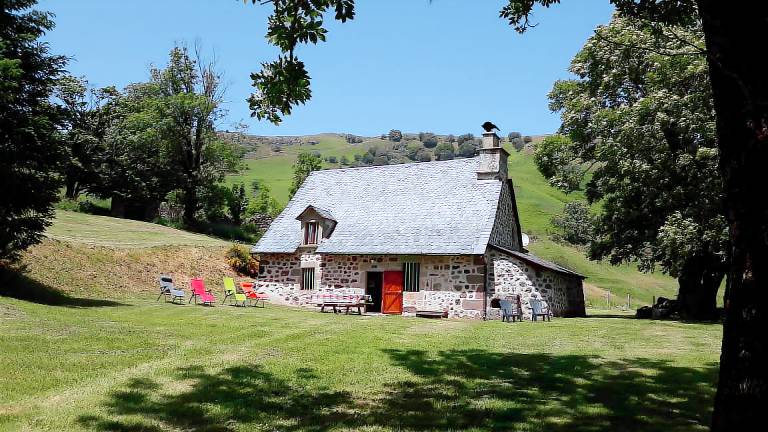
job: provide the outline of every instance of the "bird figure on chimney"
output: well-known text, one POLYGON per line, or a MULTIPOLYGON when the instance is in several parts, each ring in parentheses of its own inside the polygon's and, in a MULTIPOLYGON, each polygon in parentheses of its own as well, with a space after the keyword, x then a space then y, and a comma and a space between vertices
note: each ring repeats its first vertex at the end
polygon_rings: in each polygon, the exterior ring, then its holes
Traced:
POLYGON ((487 132, 492 132, 495 128, 495 130, 500 131, 500 129, 494 124, 489 121, 487 121, 483 123, 481 127, 487 132))

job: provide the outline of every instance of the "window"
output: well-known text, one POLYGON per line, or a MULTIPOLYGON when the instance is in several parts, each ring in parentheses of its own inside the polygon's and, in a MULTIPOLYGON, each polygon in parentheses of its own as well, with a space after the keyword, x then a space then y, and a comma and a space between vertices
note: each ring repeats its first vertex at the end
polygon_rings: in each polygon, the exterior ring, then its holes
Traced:
POLYGON ((419 292, 419 287, 420 265, 421 264, 412 262, 405 262, 404 265, 404 291, 409 292, 419 292))
POLYGON ((313 245, 317 244, 318 222, 308 222, 305 224, 304 241, 304 245, 313 245))
POLYGON ((300 289, 303 290, 315 290, 315 268, 302 268, 302 277, 300 289))

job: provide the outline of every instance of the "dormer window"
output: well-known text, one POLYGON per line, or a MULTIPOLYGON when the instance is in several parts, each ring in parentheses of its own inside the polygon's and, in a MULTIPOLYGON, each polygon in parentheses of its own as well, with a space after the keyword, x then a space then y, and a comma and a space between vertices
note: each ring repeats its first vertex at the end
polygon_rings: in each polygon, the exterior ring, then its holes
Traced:
POLYGON ((310 221, 305 223, 304 238, 303 245, 317 245, 318 229, 318 221, 310 221))
POLYGON ((318 207, 310 205, 295 218, 301 222, 302 233, 301 236, 301 246, 319 246, 323 239, 329 238, 336 226, 336 221, 328 210, 318 207))

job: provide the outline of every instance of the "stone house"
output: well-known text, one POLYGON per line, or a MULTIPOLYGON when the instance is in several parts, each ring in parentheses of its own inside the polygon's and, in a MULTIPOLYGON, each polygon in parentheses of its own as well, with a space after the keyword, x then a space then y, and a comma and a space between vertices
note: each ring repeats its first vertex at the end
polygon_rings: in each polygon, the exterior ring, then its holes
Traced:
POLYGON ((498 135, 485 132, 478 157, 447 161, 316 171, 312 173, 252 250, 260 259, 259 289, 272 295, 274 301, 295 305, 311 305, 311 295, 322 292, 370 294, 374 302, 367 311, 408 315, 423 310, 446 312, 449 317, 492 318, 498 316, 498 299, 520 293, 526 316, 530 316, 529 298, 537 296, 547 301, 555 316, 584 316, 585 308, 581 275, 532 255, 523 248, 513 186, 507 172, 507 151, 501 147, 498 135))

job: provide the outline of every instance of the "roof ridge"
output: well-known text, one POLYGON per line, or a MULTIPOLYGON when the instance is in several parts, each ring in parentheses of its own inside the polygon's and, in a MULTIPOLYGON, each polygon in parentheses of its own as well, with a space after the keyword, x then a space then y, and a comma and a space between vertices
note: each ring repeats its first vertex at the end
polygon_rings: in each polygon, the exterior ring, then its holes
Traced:
POLYGON ((333 168, 317 170, 310 173, 310 175, 317 173, 330 172, 335 172, 370 169, 383 169, 399 167, 406 167, 427 165, 431 164, 450 163, 455 163, 460 162, 467 163, 467 161, 472 161, 476 159, 476 156, 471 158, 459 158, 443 161, 437 161, 419 162, 415 161, 404 163, 370 166, 369 166, 338 168, 333 168))

